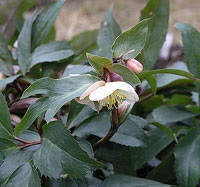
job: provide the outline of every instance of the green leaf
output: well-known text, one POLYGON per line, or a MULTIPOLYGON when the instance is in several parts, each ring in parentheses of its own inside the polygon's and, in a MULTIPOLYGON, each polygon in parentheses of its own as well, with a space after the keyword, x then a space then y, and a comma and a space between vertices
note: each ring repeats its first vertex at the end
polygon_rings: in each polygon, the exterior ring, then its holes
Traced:
POLYGON ((176 147, 175 152, 175 169, 178 182, 181 187, 196 187, 198 183, 199 185, 200 173, 200 167, 199 169, 200 161, 199 153, 200 149, 200 130, 199 126, 197 127, 192 129, 180 142, 176 147))
POLYGON ((89 62, 92 67, 101 75, 103 74, 104 70, 104 68, 108 68, 108 69, 112 66, 112 62, 109 58, 97 56, 89 53, 86 54, 89 62))
POLYGON ((181 31, 183 43, 185 55, 187 63, 188 68, 190 72, 194 74, 195 77, 200 78, 200 65, 199 60, 200 62, 200 56, 199 52, 200 48, 200 33, 194 28, 190 25, 188 24, 178 23, 174 26, 177 28, 181 31))
POLYGON ((99 187, 110 187, 123 186, 130 187, 148 187, 169 187, 172 185, 163 184, 152 180, 144 179, 136 177, 125 175, 116 174, 109 177, 100 184, 99 187))
POLYGON ((150 18, 148 25, 149 31, 147 37, 145 46, 142 54, 143 60, 144 69, 151 69, 156 62, 160 52, 160 48, 162 47, 163 43, 164 42, 168 27, 169 11, 169 0, 159 1, 161 0, 149 0, 144 8, 141 12, 141 15, 140 19, 142 20, 146 18, 150 18))
POLYGON ((139 78, 138 78, 136 74, 133 73, 130 69, 123 65, 119 64, 114 64, 110 69, 114 72, 120 75, 124 80, 126 82, 130 84, 134 87, 137 85, 139 85, 141 83, 139 78))
POLYGON ((162 131, 166 133, 172 138, 173 138, 176 143, 178 143, 177 137, 176 136, 173 131, 173 130, 166 126, 156 122, 154 122, 150 124, 153 125, 157 127, 162 130, 162 131))
MULTIPOLYGON (((143 80, 145 78, 151 75, 162 74, 171 74, 175 75, 174 77, 170 75, 170 77, 172 77, 173 78, 166 77, 168 78, 167 80, 167 85, 168 83, 181 78, 180 76, 182 76, 182 78, 187 78, 192 80, 193 81, 195 80, 194 75, 188 72, 187 68, 184 63, 180 62, 176 62, 176 63, 171 66, 171 67, 163 69, 149 70, 144 71, 139 74, 138 75, 139 78, 143 80)), ((165 86, 166 84, 166 83, 164 84, 165 86)))
POLYGON ((112 59, 112 54, 111 49, 112 45, 115 40, 117 36, 121 34, 121 30, 119 26, 112 15, 113 9, 113 5, 111 5, 105 14, 103 20, 102 20, 100 29, 98 35, 97 42, 99 49, 99 53, 97 53, 101 56, 107 57, 111 59, 112 59))
POLYGON ((8 45, 6 40, 1 32, 0 33, 0 71, 4 74, 8 76, 9 76, 13 75, 14 71, 13 73, 13 61, 10 51, 8 49, 8 45))
POLYGON ((34 50, 37 46, 41 44, 41 43, 47 36, 51 30, 54 24, 54 22, 59 13, 60 10, 65 1, 66 0, 59 0, 53 3, 52 3, 43 10, 37 17, 33 25, 32 34, 32 49, 34 50))
POLYGON ((16 170, 13 173, 9 178, 7 182, 6 181, 6 185, 10 186, 21 187, 23 186, 34 187, 38 186, 37 187, 41 186, 40 181, 40 179, 37 172, 29 162, 27 162, 21 166, 16 170))
POLYGON ((146 177, 147 178, 153 180, 155 180, 159 182, 168 183, 166 182, 171 181, 175 179, 176 178, 174 170, 174 158, 172 154, 170 154, 163 159, 161 163, 150 171, 146 177))
POLYGON ((70 107, 68 116, 67 120, 67 124, 66 124, 69 129, 73 127, 77 126, 86 119, 94 113, 94 110, 90 107, 86 105, 83 105, 78 103, 74 100, 72 100, 70 104, 70 107))
POLYGON ((97 78, 92 76, 86 75, 79 75, 81 76, 64 77, 66 78, 59 79, 43 78, 36 81, 27 89, 25 91, 22 97, 23 98, 29 97, 29 96, 37 94, 41 94, 45 95, 30 107, 20 123, 19 123, 15 129, 15 134, 19 134, 31 126, 31 125, 37 117, 41 114, 46 111, 45 115, 45 119, 49 122, 60 108, 66 103, 79 96, 90 86, 94 83, 100 79, 97 78))
POLYGON ((61 174, 67 174, 75 178, 84 178, 86 174, 90 169, 90 167, 97 167, 97 168, 102 166, 102 164, 91 159, 79 146, 77 142, 70 134, 64 126, 60 122, 56 121, 44 126, 43 131, 43 135, 42 142, 41 146, 39 150, 35 152, 33 158, 35 166, 40 170, 41 174, 55 179, 59 178, 61 174))
POLYGON ((157 122, 164 123, 164 124, 167 123, 183 121, 183 120, 191 118, 197 115, 197 114, 191 112, 185 108, 180 106, 162 106, 155 109, 152 114, 154 118, 153 120, 157 122))
POLYGON ((6 85, 11 83, 19 77, 21 75, 13 75, 15 76, 11 76, 7 78, 0 80, 0 91, 2 91, 6 86, 6 85))
POLYGON ((147 19, 140 22, 132 28, 119 35, 116 39, 112 47, 113 58, 117 58, 122 56, 122 55, 127 54, 126 58, 135 58, 140 52, 143 48, 145 44, 148 31, 148 19, 147 19), (134 50, 133 52, 130 51, 134 50), (128 52, 132 52, 130 53, 128 52))
MULTIPOLYGON (((7 183, 9 180, 9 179, 15 171, 28 162, 31 158, 33 153, 25 150, 22 150, 17 152, 13 154, 12 154, 5 159, 0 167, 0 185, 7 183)), ((27 177, 25 176, 27 175, 23 176, 22 176, 21 180, 27 177)))
POLYGON ((148 143, 146 147, 139 147, 134 149, 133 158, 133 159, 135 163, 135 169, 138 169, 142 167, 145 163, 149 161, 154 157, 161 151, 169 145, 173 140, 169 135, 157 128, 153 128, 146 132, 146 138, 148 143))
POLYGON ((50 62, 57 61, 69 58, 71 56, 74 54, 73 50, 72 50, 67 42, 63 41, 52 41, 54 42, 49 42, 49 43, 38 46, 34 51, 32 55, 30 64, 29 68, 30 68, 39 63, 44 62, 50 62))
MULTIPOLYGON (((140 125, 140 123, 144 123, 143 120, 136 118, 138 117, 133 116, 129 116, 127 119, 110 140, 110 141, 124 145, 129 146, 136 147, 141 146, 145 146, 145 138, 144 131, 140 125)), ((73 135, 81 137, 84 137, 90 135, 95 135, 99 137, 104 137, 109 130, 110 126, 109 119, 110 117, 108 111, 107 113, 103 113, 94 115, 90 117, 82 123, 79 127, 74 130, 73 135)))
POLYGON ((30 64, 31 50, 31 38, 32 26, 34 21, 37 15, 33 14, 26 20, 23 26, 18 38, 18 43, 17 54, 18 62, 21 72, 22 70, 22 72, 24 76, 29 69, 30 64))
POLYGON ((145 78, 149 84, 152 90, 153 94, 156 94, 157 89, 157 85, 156 78, 154 76, 150 75, 145 78))
POLYGON ((8 139, 12 138, 12 132, 13 132, 11 124, 10 115, 8 107, 5 99, 2 93, 0 91, 0 117, 1 115, 0 120, 0 138, 4 138, 8 139))

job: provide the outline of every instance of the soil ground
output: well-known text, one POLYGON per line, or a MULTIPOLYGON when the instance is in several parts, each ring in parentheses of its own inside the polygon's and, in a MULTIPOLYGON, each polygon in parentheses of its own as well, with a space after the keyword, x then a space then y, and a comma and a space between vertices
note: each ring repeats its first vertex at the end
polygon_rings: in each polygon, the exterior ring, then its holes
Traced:
MULTIPOLYGON (((98 29, 100 25, 101 20, 103 17, 104 13, 107 9, 113 2, 114 6, 114 11, 113 13, 115 18, 123 30, 128 29, 138 23, 140 15, 140 12, 146 4, 147 0, 67 0, 60 13, 56 21, 57 35, 57 39, 65 39, 69 40, 76 34, 86 30, 98 29)), ((181 43, 181 37, 180 33, 174 26, 175 23, 180 22, 188 23, 194 26, 198 30, 200 30, 200 0, 170 0, 170 10, 169 29, 169 33, 172 33, 174 36, 174 43, 181 43)))

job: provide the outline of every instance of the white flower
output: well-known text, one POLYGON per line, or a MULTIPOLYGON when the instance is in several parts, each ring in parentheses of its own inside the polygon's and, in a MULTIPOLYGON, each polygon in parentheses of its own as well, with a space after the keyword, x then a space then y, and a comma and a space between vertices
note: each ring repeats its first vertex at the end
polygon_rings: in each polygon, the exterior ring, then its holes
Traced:
POLYGON ((115 82, 111 82, 99 81, 92 85, 80 96, 79 101, 81 103, 86 104, 86 103, 90 105, 93 109, 95 108, 94 103, 94 102, 98 102, 100 106, 105 106, 110 110, 114 108, 118 108, 124 100, 128 100, 134 103, 139 100, 139 98, 133 87, 129 84, 125 82, 119 81, 115 82))

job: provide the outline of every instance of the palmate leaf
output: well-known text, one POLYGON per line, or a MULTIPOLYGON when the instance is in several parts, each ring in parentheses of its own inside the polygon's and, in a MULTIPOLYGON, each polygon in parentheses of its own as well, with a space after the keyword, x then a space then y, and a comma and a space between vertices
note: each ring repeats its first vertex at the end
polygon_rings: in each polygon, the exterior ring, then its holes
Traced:
POLYGON ((19 123, 15 129, 15 134, 19 134, 25 130, 30 127, 34 120, 41 114, 46 111, 45 116, 46 121, 49 122, 53 117, 56 113, 65 103, 70 101, 76 97, 80 96, 85 90, 95 82, 99 80, 98 78, 88 75, 82 75, 78 76, 75 76, 67 77, 60 79, 43 78, 36 81, 26 90, 25 91, 22 97, 23 98, 29 97, 29 96, 37 94, 41 94, 45 95, 30 107, 20 123, 19 123))
POLYGON ((120 57, 125 54, 128 53, 130 53, 125 56, 127 60, 127 58, 135 58, 140 52, 143 48, 145 44, 148 31, 148 19, 146 19, 140 22, 132 28, 119 35, 116 39, 112 47, 113 58, 117 58, 120 57))
MULTIPOLYGON (((16 183, 20 183, 22 181, 29 183, 30 182, 28 181, 33 179, 29 178, 27 174, 30 173, 28 174, 32 173, 32 168, 29 164, 29 162, 32 156, 33 152, 22 150, 24 151, 19 151, 9 156, 5 159, 0 167, 0 185, 3 186, 8 186, 12 184, 14 180, 18 182, 16 183), (28 171, 28 173, 26 172, 22 172, 25 168, 27 172, 28 171), (20 174, 22 173, 24 175, 18 175, 20 172, 20 174)), ((36 182, 35 184, 37 184, 36 182)))
POLYGON ((55 179, 59 178, 61 174, 67 174, 75 178, 84 178, 87 172, 93 167, 97 167, 97 168, 102 166, 102 164, 90 158, 79 146, 77 141, 73 138, 65 127, 58 121, 56 121, 44 126, 43 130, 43 134, 42 143, 40 149, 35 152, 33 158, 35 166, 40 170, 41 174, 55 179))
POLYGON ((100 184, 99 187, 115 187, 119 186, 134 187, 169 187, 172 185, 163 184, 152 180, 144 179, 127 175, 123 175, 117 174, 109 177, 100 184))
POLYGON ((119 34, 121 34, 121 30, 119 26, 112 15, 113 10, 113 6, 110 6, 106 13, 105 14, 103 20, 102 20, 100 29, 98 35, 97 39, 97 43, 99 48, 99 52, 98 55, 112 59, 112 55, 111 48, 113 43, 119 34))
POLYGON ((142 53, 143 61, 144 68, 147 70, 152 68, 154 64, 155 64, 160 52, 160 48, 162 47, 164 40, 165 42, 165 37, 167 32, 169 15, 169 0, 159 1, 161 0, 149 0, 145 7, 144 8, 141 12, 141 16, 140 19, 142 20, 146 18, 150 18, 148 25, 149 30, 145 46, 142 53))
POLYGON ((193 128, 180 142, 176 147, 175 152, 175 169, 178 182, 181 187, 195 187, 198 185, 200 177, 200 167, 199 169, 200 161, 199 153, 200 149, 200 130, 199 126, 194 128, 193 128))

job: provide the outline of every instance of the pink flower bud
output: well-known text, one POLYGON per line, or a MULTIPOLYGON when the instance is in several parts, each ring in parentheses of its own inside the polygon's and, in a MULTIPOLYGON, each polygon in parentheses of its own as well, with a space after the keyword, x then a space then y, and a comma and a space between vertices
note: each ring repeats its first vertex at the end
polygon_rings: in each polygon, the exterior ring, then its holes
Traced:
POLYGON ((141 73, 139 72, 143 71, 143 66, 140 62, 135 59, 131 59, 133 58, 125 60, 125 66, 127 66, 130 70, 136 74, 141 73))

